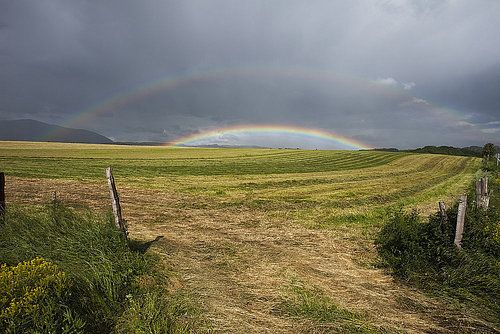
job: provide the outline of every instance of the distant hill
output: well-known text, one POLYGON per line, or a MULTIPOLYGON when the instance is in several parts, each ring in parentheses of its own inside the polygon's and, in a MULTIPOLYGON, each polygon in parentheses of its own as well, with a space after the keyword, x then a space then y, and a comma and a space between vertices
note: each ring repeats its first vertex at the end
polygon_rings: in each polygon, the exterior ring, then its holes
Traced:
MULTIPOLYGON (((393 148, 378 148, 373 150, 380 151, 401 152, 424 153, 437 154, 452 155, 465 156, 482 157, 482 152, 483 148, 479 146, 472 146, 460 148, 449 146, 427 146, 415 149, 407 150, 400 150, 393 148)), ((496 151, 500 153, 500 147, 495 145, 496 151)))
MULTIPOLYGON (((372 150, 376 151, 393 152, 399 152, 400 150, 396 148, 377 148, 373 149, 369 149, 372 150)), ((362 151, 364 151, 363 149, 362 151)))
POLYGON ((38 141, 61 142, 83 143, 104 144, 114 143, 112 140, 95 132, 87 130, 68 128, 50 124, 30 119, 22 119, 20 120, 0 120, 0 140, 25 141, 38 141))
POLYGON ((264 149, 269 147, 258 146, 254 145, 225 145, 215 144, 195 145, 187 145, 181 144, 176 146, 183 147, 202 148, 255 148, 264 149))
POLYGON ((412 150, 408 150, 408 152, 422 153, 441 154, 451 155, 468 156, 481 157, 482 153, 482 148, 476 149, 476 147, 470 147, 458 148, 450 146, 424 146, 426 147, 419 148, 412 150))

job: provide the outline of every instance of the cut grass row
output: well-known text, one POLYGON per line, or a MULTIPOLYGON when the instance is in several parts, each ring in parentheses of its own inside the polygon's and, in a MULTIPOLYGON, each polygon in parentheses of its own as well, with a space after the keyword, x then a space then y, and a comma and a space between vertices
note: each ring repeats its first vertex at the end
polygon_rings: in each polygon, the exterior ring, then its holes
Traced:
MULTIPOLYGON (((321 221, 332 221, 343 216, 351 217, 358 215, 361 223, 370 223, 365 220, 367 214, 388 206, 409 204, 423 207, 442 199, 448 200, 469 182, 477 166, 477 161, 471 158, 412 155, 397 160, 384 166, 355 170, 321 173, 291 174, 247 176, 236 178, 228 176, 199 177, 195 176, 156 180, 155 184, 149 184, 152 188, 168 192, 175 188, 175 193, 184 193, 194 196, 190 204, 179 203, 179 205, 196 205, 200 200, 205 205, 228 208, 246 207, 255 208, 274 214, 291 214, 298 220, 309 223, 321 221)), ((146 179, 139 183, 149 183, 146 179)))

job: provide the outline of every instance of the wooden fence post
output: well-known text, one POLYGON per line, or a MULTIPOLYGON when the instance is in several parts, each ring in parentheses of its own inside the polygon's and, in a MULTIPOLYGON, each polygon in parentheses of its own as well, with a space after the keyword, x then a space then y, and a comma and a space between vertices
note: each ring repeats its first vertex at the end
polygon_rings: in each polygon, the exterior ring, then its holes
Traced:
POLYGON ((2 172, 0 172, 0 216, 1 218, 4 214, 6 209, 5 196, 5 174, 2 172))
POLYGON ((481 208, 485 210, 487 210, 489 206, 489 200, 490 198, 488 192, 488 179, 486 176, 476 181, 476 206, 477 208, 481 208))
POLYGON ((487 210, 489 206, 489 202, 488 185, 488 178, 489 177, 485 176, 481 179, 481 195, 482 193, 481 202, 481 207, 485 210, 487 210))
POLYGON ((128 231, 126 223, 122 216, 121 208, 118 193, 116 188, 115 181, 113 176, 111 167, 106 168, 106 176, 108 181, 108 185, 110 190, 110 195, 112 203, 112 208, 114 216, 115 226, 120 229, 124 234, 127 239, 128 235, 128 231))
POLYGON ((457 219, 455 235, 454 243, 457 248, 461 250, 461 243, 463 235, 465 216, 467 204, 467 196, 465 195, 461 195, 459 201, 457 216, 457 219))
POLYGON ((481 179, 477 179, 475 185, 476 203, 476 207, 479 208, 481 192, 481 179))
POLYGON ((448 219, 446 211, 445 203, 443 202, 439 202, 439 210, 442 224, 446 224, 448 223, 448 219))

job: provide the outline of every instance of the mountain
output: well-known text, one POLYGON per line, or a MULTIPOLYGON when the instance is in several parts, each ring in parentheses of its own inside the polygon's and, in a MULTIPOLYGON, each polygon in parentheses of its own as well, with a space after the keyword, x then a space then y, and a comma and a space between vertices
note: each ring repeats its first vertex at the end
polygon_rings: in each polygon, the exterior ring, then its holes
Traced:
POLYGON ((46 123, 30 119, 21 119, 19 120, 0 120, 0 140, 25 141, 37 141, 60 142, 84 143, 103 144, 114 143, 111 139, 89 130, 68 128, 56 125, 46 123))

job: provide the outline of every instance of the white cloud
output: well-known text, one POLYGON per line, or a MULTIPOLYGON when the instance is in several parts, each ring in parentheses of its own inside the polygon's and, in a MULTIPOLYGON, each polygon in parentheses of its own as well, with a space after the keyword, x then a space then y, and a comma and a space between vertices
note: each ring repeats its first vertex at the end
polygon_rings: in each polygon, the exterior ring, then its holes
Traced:
POLYGON ((398 81, 391 77, 387 77, 389 78, 378 78, 374 81, 377 83, 385 85, 391 85, 395 86, 398 85, 398 81))
POLYGON ((413 82, 410 82, 406 83, 402 83, 403 89, 408 90, 410 90, 416 86, 417 85, 413 82))
POLYGON ((391 77, 386 77, 388 78, 377 78, 377 79, 373 81, 378 84, 386 85, 391 86, 397 86, 402 88, 405 90, 410 90, 416 86, 417 85, 413 82, 401 82, 391 77))
POLYGON ((421 98, 413 97, 412 102, 416 104, 422 104, 429 105, 430 103, 426 100, 421 98))
POLYGON ((461 120, 456 122, 456 126, 460 127, 473 128, 475 127, 474 124, 471 123, 466 121, 461 120))

